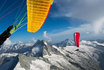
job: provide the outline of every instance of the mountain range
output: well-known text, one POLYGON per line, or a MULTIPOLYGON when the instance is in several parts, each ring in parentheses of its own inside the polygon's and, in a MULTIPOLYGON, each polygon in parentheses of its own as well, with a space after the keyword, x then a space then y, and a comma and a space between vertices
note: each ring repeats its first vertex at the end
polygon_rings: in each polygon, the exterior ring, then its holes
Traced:
POLYGON ((80 43, 80 48, 76 47, 74 41, 67 39, 58 43, 52 44, 50 44, 43 40, 39 40, 35 42, 31 43, 32 42, 26 43, 20 42, 16 43, 6 44, 2 45, 0 49, 0 70, 104 70, 104 43, 102 43, 95 41, 88 41, 82 40, 80 43))

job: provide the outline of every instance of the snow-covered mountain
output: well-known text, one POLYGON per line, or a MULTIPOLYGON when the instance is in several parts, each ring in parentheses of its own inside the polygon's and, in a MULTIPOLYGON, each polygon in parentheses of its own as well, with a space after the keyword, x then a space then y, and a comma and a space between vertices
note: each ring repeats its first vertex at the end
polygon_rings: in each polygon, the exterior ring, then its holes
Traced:
POLYGON ((58 43, 53 44, 56 45, 58 47, 62 47, 71 46, 75 45, 75 42, 72 40, 67 39, 58 43))
POLYGON ((20 41, 17 43, 11 43, 9 39, 7 39, 7 41, 2 45, 0 49, 0 53, 23 53, 28 51, 32 49, 35 42, 36 41, 30 41, 26 43, 24 43, 20 41), (8 42, 9 42, 9 43, 8 44, 8 42))
MULTIPOLYGON (((57 44, 59 44, 58 48, 55 43, 55 45, 51 45, 47 43, 48 42, 42 40, 42 41, 39 40, 33 45, 26 46, 26 44, 21 43, 9 45, 10 47, 11 48, 6 48, 5 53, 1 53, 0 58, 0 70, 104 70, 104 44, 96 41, 81 41, 80 45, 80 49, 73 45, 75 44, 73 42, 69 42, 68 38, 66 42, 66 40, 60 43, 57 44), (64 43, 64 47, 63 45, 64 43)), ((4 50, 3 46, 0 51, 0 53, 2 49, 4 50)))

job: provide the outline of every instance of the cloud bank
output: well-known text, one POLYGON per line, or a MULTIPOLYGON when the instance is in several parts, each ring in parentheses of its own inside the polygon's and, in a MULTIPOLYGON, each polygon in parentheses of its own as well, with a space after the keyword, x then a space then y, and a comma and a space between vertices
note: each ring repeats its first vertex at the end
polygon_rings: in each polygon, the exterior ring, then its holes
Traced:
POLYGON ((87 21, 94 21, 98 19, 99 18, 103 17, 104 15, 104 8, 103 10, 104 6, 104 3, 103 5, 104 1, 104 0, 64 0, 66 1, 60 0, 55 0, 55 2, 54 2, 56 7, 58 10, 53 13, 57 16, 61 16, 70 17, 81 19, 87 21))

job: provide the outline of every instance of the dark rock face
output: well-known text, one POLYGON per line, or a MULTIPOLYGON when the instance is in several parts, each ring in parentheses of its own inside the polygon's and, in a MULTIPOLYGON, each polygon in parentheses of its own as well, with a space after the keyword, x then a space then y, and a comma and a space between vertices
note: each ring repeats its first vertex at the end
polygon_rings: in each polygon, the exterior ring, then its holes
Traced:
POLYGON ((59 55, 57 54, 62 55, 56 48, 52 47, 52 45, 49 45, 49 44, 45 42, 46 43, 43 50, 43 54, 44 56, 47 55, 56 54, 59 55))

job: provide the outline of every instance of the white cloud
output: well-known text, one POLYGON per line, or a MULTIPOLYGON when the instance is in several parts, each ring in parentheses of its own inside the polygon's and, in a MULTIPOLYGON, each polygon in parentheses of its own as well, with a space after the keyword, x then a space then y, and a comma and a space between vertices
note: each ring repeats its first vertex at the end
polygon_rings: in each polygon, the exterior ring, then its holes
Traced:
POLYGON ((35 54, 39 52, 39 47, 36 47, 32 49, 32 53, 35 54))
POLYGON ((101 34, 104 33, 104 17, 99 19, 93 23, 94 28, 94 32, 97 34, 101 34))
POLYGON ((47 31, 44 31, 43 36, 45 39, 45 40, 49 42, 52 41, 51 38, 50 39, 47 35, 47 31))

